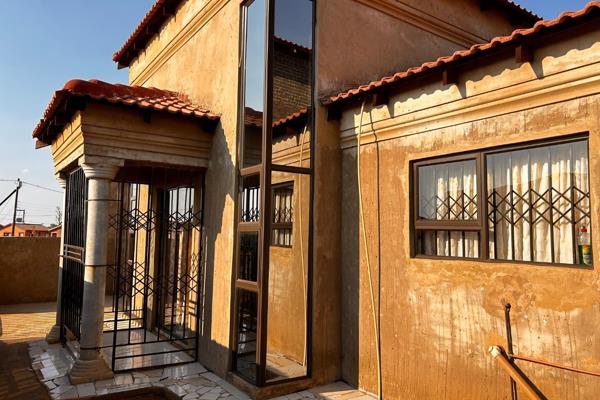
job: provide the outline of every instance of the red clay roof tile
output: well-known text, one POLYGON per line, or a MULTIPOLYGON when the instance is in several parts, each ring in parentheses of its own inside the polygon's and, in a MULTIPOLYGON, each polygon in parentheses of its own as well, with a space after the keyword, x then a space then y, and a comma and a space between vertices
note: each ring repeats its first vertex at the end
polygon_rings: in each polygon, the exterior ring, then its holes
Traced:
POLYGON ((486 43, 474 45, 469 49, 457 51, 453 55, 441 57, 434 61, 427 62, 418 67, 414 67, 404 71, 398 72, 392 75, 340 93, 323 99, 321 104, 329 105, 353 98, 358 95, 370 92, 378 88, 391 85, 401 81, 406 78, 424 73, 430 70, 454 63, 469 57, 484 55, 499 46, 513 43, 521 39, 538 33, 551 28, 560 27, 568 22, 576 20, 587 16, 593 12, 600 10, 600 1, 591 1, 582 10, 571 12, 565 12, 555 19, 538 21, 533 27, 525 29, 518 29, 514 31, 510 35, 497 37, 486 43))
POLYGON ((62 89, 55 92, 44 113, 42 118, 33 131, 33 137, 41 140, 47 129, 54 123, 54 119, 59 110, 63 108, 68 100, 74 97, 132 107, 136 107, 192 117, 214 121, 219 120, 219 116, 199 106, 190 103, 186 96, 175 92, 151 87, 131 86, 120 84, 113 84, 97 80, 81 80, 75 79, 66 83, 62 89))

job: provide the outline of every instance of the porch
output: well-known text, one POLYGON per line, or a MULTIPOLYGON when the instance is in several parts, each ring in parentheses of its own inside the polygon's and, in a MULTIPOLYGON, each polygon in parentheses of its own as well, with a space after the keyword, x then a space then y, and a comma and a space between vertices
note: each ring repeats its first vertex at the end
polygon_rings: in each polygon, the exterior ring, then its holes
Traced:
MULTIPOLYGON (((55 303, 34 303, 0 306, 0 319, 3 328, 0 337, 0 397, 8 399, 29 399, 36 400, 57 399, 100 398, 117 392, 134 400, 175 399, 180 398, 210 400, 249 400, 248 396, 227 382, 208 371, 199 363, 189 363, 179 366, 149 369, 125 373, 118 373, 111 379, 76 385, 70 384, 66 375, 75 358, 69 349, 58 344, 48 344, 43 338, 48 329, 55 323, 55 303)), ((337 400, 371 400, 375 398, 351 387, 342 382, 297 392, 277 399, 284 400, 322 399, 337 400)))

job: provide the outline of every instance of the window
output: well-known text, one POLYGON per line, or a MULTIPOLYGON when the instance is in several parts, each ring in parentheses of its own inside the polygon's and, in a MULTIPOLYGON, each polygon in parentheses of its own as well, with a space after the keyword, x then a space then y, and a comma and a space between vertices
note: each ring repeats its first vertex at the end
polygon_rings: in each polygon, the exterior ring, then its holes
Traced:
POLYGON ((8 237, 11 235, 8 233, 4 233, 3 235, 4 237, 8 237))
POLYGON ((272 234, 272 246, 288 247, 292 246, 293 212, 293 183, 290 182, 275 186, 273 186, 273 211, 272 234))
POLYGON ((539 144, 532 144, 413 163, 413 177, 416 187, 413 209, 414 235, 414 254, 418 256, 435 256, 568 264, 585 264, 578 250, 578 236, 583 228, 590 230, 590 201, 588 171, 588 141, 582 137, 539 144))

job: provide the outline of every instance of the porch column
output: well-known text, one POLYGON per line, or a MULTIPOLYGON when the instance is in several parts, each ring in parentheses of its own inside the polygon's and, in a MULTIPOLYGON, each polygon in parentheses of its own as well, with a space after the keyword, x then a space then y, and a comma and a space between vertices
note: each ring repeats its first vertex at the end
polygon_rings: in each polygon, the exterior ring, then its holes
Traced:
POLYGON ((55 323, 46 336, 46 341, 49 343, 58 343, 60 340, 61 307, 62 283, 63 259, 65 228, 66 200, 66 186, 67 182, 65 178, 59 175, 57 178, 59 184, 63 189, 63 210, 61 222, 61 233, 59 255, 58 275, 56 309, 56 316, 55 323))
POLYGON ((109 225, 110 189, 110 183, 117 173, 118 167, 113 165, 84 163, 81 166, 88 181, 87 216, 84 286, 81 326, 80 355, 69 374, 72 383, 76 384, 111 378, 113 373, 101 355, 105 297, 107 258, 107 242, 109 225))

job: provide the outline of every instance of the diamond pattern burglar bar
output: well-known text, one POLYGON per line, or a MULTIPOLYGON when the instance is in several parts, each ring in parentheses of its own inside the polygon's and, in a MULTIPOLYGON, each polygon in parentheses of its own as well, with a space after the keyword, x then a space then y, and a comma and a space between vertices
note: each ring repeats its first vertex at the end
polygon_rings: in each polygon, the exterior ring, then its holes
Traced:
POLYGON ((115 265, 109 271, 109 290, 113 300, 105 314, 105 353, 111 360, 113 370, 120 371, 193 361, 197 359, 197 341, 199 306, 199 282, 202 260, 200 249, 202 226, 201 190, 193 187, 181 187, 171 188, 148 185, 121 183, 119 187, 118 208, 109 220, 115 236, 115 265))

